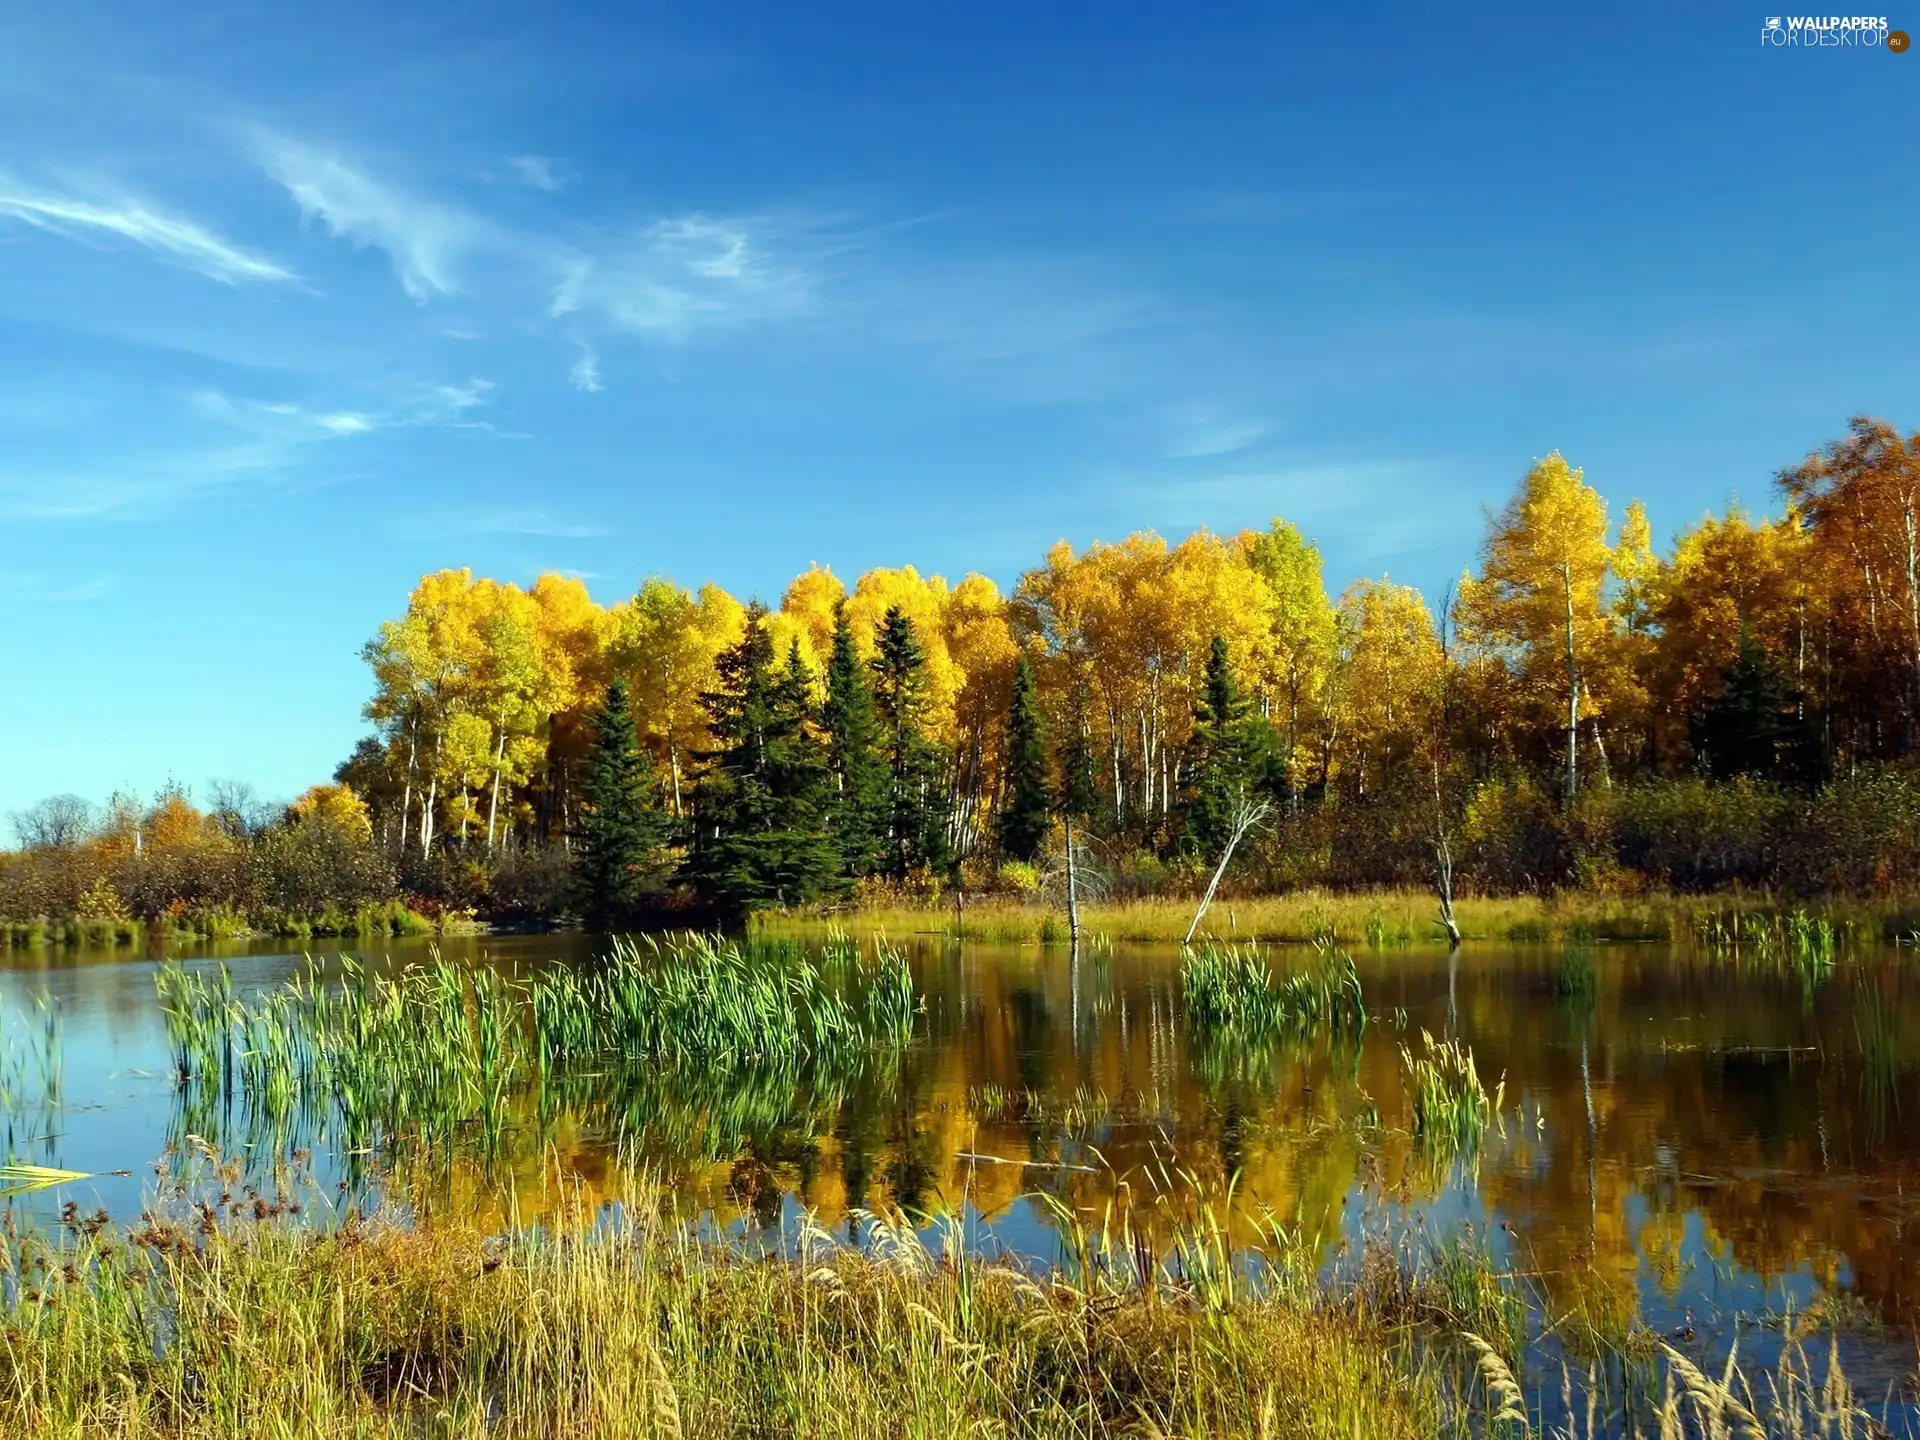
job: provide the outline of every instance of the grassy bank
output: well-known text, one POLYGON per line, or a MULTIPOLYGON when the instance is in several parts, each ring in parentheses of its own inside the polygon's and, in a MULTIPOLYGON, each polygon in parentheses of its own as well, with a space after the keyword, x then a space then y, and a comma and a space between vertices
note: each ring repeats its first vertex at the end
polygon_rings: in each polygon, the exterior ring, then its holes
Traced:
POLYGON ((16 1239, 8 1248, 16 1276, 0 1315, 0 1432, 41 1437, 547 1437, 813 1435, 852 1437, 1191 1435, 1394 1439, 1437 1434, 1443 1419, 1439 1386, 1397 1364, 1386 1328, 1363 1313, 1297 1297, 1248 1297, 1230 1276, 1198 1266, 1201 1280, 1109 1273, 1091 1282, 1039 1281, 1009 1266, 936 1260, 908 1228, 869 1218, 865 1253, 821 1246, 799 1261, 746 1258, 697 1246, 683 1229, 634 1218, 569 1238, 523 1233, 492 1239, 464 1230, 411 1231, 382 1221, 352 1222, 320 1235, 281 1226, 263 1199, 264 1220, 212 1203, 181 1224, 150 1220, 128 1234, 78 1223, 54 1249, 16 1239))
MULTIPOLYGON (((1572 941, 1714 941, 1745 924, 1789 925, 1796 915, 1828 923, 1837 934, 1905 941, 1920 928, 1920 899, 1832 897, 1786 901, 1763 893, 1619 896, 1565 892, 1547 896, 1455 899, 1455 917, 1466 939, 1548 944, 1572 941)), ((1289 944, 1329 942, 1351 947, 1384 948, 1443 940, 1433 895, 1415 890, 1352 892, 1302 890, 1286 894, 1219 899, 1209 909, 1197 938, 1289 944)), ((917 904, 764 912, 754 916, 755 929, 773 935, 820 936, 836 928, 901 935, 928 934, 1002 943, 1067 944, 1067 919, 1060 905, 1008 897, 985 897, 956 910, 950 896, 917 904)), ((1082 904, 1082 936, 1106 941, 1177 943, 1187 934, 1197 901, 1185 896, 1082 904)))
POLYGON ((461 932, 472 924, 461 916, 430 917, 395 901, 346 909, 332 905, 311 913, 268 911, 256 914, 220 906, 163 915, 150 922, 124 916, 11 919, 0 918, 0 948, 82 947, 100 949, 143 946, 151 940, 190 942, 266 937, 306 940, 316 938, 379 939, 461 932))
POLYGON ((46 1437, 284 1437, 288 1439, 809 1436, 1234 1437, 1391 1440, 1484 1434, 1594 1440, 1625 1433, 1671 1440, 1912 1434, 1904 1395, 1857 1398, 1837 1358, 1845 1311, 1785 1315, 1778 1363, 1752 1372, 1681 1352, 1609 1305, 1576 1305, 1549 1346, 1527 1277, 1501 1272, 1468 1236, 1415 1251, 1371 1242, 1358 1269, 1331 1285, 1317 1278, 1316 1254, 1269 1218, 1254 1252, 1226 1250, 1224 1216, 1210 1205, 1120 1204, 1094 1230, 1052 1209, 1066 1259, 1052 1274, 966 1256, 943 1221, 932 1247, 904 1220, 859 1212, 859 1247, 835 1243, 803 1219, 780 1255, 708 1244, 643 1185, 612 1219, 585 1206, 503 1234, 349 1214, 316 1224, 312 1184, 295 1179, 279 1194, 238 1193, 237 1169, 203 1170, 127 1230, 68 1212, 55 1235, 0 1228, 0 1434, 46 1437))

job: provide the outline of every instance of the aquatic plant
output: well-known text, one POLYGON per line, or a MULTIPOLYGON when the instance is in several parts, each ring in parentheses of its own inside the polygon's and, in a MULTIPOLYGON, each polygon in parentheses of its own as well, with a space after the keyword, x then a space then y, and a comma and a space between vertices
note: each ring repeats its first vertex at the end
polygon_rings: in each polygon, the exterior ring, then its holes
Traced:
POLYGON ((1185 951, 1182 961, 1182 987, 1189 1021, 1198 1032, 1229 1033, 1251 1043, 1284 1036, 1318 1032, 1357 1036, 1366 1027, 1367 1011, 1362 987, 1351 957, 1329 945, 1316 946, 1314 958, 1305 968, 1276 976, 1264 952, 1256 946, 1208 942, 1185 951))
MULTIPOLYGON (((1504 938, 1551 943, 1581 924, 1599 941, 1667 940, 1687 932, 1704 902, 1686 895, 1619 896, 1571 892, 1556 896, 1460 896, 1455 899, 1456 919, 1467 938, 1504 938)), ((1043 900, 1001 895, 971 900, 957 920, 951 903, 908 903, 890 892, 878 894, 852 911, 840 906, 761 912, 752 917, 754 933, 812 938, 852 924, 863 934, 943 933, 966 939, 1025 945, 1046 936, 1065 943, 1065 920, 1043 900)), ((1398 945, 1403 931, 1416 942, 1430 933, 1431 894, 1416 889, 1354 892, 1304 888, 1286 893, 1235 897, 1230 903, 1232 936, 1243 943, 1308 944, 1320 938, 1348 948, 1370 943, 1370 926, 1382 944, 1398 945)), ((1118 942, 1179 942, 1192 922, 1193 900, 1182 896, 1081 899, 1082 931, 1105 933, 1118 942)))
POLYGON ((1376 909, 1367 914, 1364 927, 1366 943, 1371 950, 1412 946, 1418 932, 1410 914, 1404 910, 1390 918, 1382 911, 1376 909))
POLYGON ((0 1005, 0 1115, 44 1111, 59 1104, 64 1080, 64 1063, 58 1007, 44 997, 35 997, 35 1015, 9 1019, 6 1007, 0 1005))
POLYGON ((1404 1044, 1400 1049, 1408 1087, 1414 1135, 1434 1155, 1446 1157, 1477 1152, 1483 1134, 1497 1116, 1504 1093, 1504 1078, 1491 1095, 1479 1076, 1472 1050, 1459 1040, 1437 1040, 1423 1028, 1421 1035, 1422 1053, 1416 1054, 1404 1044))
POLYGON ((1582 1012, 1591 1010, 1597 998, 1598 978, 1591 947, 1584 944, 1569 945, 1563 956, 1555 977, 1555 989, 1561 1000, 1571 1009, 1582 1012))
POLYGON ((1856 981, 1853 1000, 1853 1020, 1861 1068, 1860 1083, 1870 1134, 1876 1138, 1884 1134, 1888 1117, 1898 1109, 1898 1079, 1904 1062, 1899 1045, 1897 1000, 1871 976, 1860 976, 1856 981))
POLYGON ((298 1117, 335 1123, 357 1144, 401 1132, 436 1140, 472 1129, 492 1141, 513 1116, 513 1100, 526 1091, 552 1099, 574 1070, 614 1071, 625 1094, 649 1081, 751 1073, 786 1089, 895 1056, 911 1037, 919 1000, 905 960, 882 945, 870 959, 849 943, 822 968, 792 946, 695 936, 652 946, 617 940, 609 959, 590 972, 556 968, 515 985, 490 968, 464 969, 439 959, 384 977, 347 958, 338 985, 329 985, 316 968, 261 996, 237 998, 227 969, 162 965, 156 982, 180 1085, 208 1118, 215 1118, 209 1096, 240 1097, 248 1120, 272 1128, 298 1117))

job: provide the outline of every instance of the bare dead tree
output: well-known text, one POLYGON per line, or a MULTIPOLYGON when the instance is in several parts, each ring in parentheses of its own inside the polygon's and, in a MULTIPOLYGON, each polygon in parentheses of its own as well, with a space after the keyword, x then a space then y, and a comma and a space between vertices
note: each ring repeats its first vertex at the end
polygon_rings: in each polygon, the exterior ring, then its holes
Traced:
POLYGON ((18 842, 25 849, 71 849, 85 840, 96 824, 92 807, 84 798, 73 794, 60 794, 43 799, 25 810, 13 813, 12 823, 18 842))
POLYGON ((1078 880, 1072 819, 1068 815, 1065 825, 1066 894, 1071 949, 1077 953, 1080 935, 1078 903, 1078 880))
POLYGON ((1435 758, 1433 765, 1434 811, 1434 832, 1432 844, 1436 865, 1436 883, 1440 904, 1440 923, 1448 935, 1450 950, 1458 949, 1462 939, 1453 910, 1453 860, 1441 788, 1439 760, 1435 758))
MULTIPOLYGON (((1440 922, 1449 939, 1450 956, 1460 946, 1462 937, 1455 918, 1453 904, 1453 861, 1442 782, 1442 758, 1451 732, 1454 664, 1451 643, 1450 625, 1454 604, 1454 590, 1450 584, 1441 609, 1438 634, 1442 663, 1440 710, 1430 753, 1433 793, 1433 829, 1432 846, 1436 867, 1436 886, 1440 902, 1440 922)), ((1451 974, 1450 970, 1450 1015, 1451 1011, 1451 974)))
POLYGON ((1236 800, 1227 840, 1220 858, 1182 944, 1189 945, 1214 897, 1235 850, 1243 838, 1266 818, 1271 806, 1264 800, 1252 800, 1243 795, 1236 800))

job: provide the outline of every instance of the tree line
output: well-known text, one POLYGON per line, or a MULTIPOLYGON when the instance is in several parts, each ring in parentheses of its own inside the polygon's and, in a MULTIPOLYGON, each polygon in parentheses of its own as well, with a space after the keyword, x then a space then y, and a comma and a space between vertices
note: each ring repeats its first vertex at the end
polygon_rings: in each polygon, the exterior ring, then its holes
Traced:
MULTIPOLYGON (((1797 801, 1898 768, 1920 738, 1920 436, 1861 416, 1843 436, 1775 476, 1779 515, 1708 514, 1659 551, 1638 500, 1617 511, 1557 452, 1534 464, 1487 525, 1478 556, 1438 604, 1383 575, 1329 593, 1318 548, 1288 521, 1228 537, 1201 530, 1172 545, 1150 532, 1078 550, 1061 541, 1005 595, 991 580, 876 568, 849 585, 817 565, 793 580, 773 608, 658 578, 605 607, 576 579, 544 574, 526 589, 451 569, 427 575, 367 646, 372 730, 334 777, 364 803, 374 842, 406 872, 529 865, 526 856, 559 854, 604 908, 676 888, 727 908, 808 902, 870 886, 947 883, 1044 858, 1065 819, 1141 874, 1189 874, 1217 854, 1235 813, 1257 799, 1273 817, 1242 863, 1264 883, 1396 883, 1421 872, 1436 835, 1457 837, 1464 876, 1490 889, 1569 883, 1599 864, 1636 865, 1710 811, 1721 834, 1749 791, 1790 841, 1797 801)), ((1650 871, 1669 884, 1770 876, 1780 861, 1767 857, 1650 871)))

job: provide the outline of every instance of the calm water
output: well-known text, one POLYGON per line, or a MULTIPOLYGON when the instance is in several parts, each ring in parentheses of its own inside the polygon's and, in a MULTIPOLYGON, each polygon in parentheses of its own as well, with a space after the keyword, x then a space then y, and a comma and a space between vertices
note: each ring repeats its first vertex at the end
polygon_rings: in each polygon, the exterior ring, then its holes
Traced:
MULTIPOLYGON (((864 1204, 965 1209, 985 1244, 1048 1259, 1056 1244, 1037 1190, 1096 1213, 1126 1176, 1137 1193, 1163 1174, 1218 1194, 1236 1174, 1239 1194, 1350 1256, 1367 1234, 1410 1246, 1470 1223, 1512 1264, 1630 1309, 1663 1333, 1716 1333, 1733 1317, 1804 1307, 1830 1288, 1866 1299, 1898 1338, 1920 1328, 1920 960, 1907 951, 1846 955, 1824 981, 1647 946, 1591 951, 1592 985, 1564 983, 1562 953, 1473 945, 1456 957, 1415 949, 1357 956, 1374 1021, 1357 1051, 1320 1045, 1266 1058, 1196 1047, 1183 1022, 1178 957, 1171 949, 1121 946, 1071 962, 1065 951, 928 942, 910 951, 927 1003, 923 1039, 897 1076, 840 1095, 644 1100, 629 1093, 524 1127, 492 1170, 462 1159, 411 1185, 409 1200, 490 1219, 535 1217, 567 1193, 617 1201, 618 1154, 648 1161, 721 1220, 775 1225, 807 1206, 833 1226, 864 1204), (1474 1162, 1434 1165, 1409 1135, 1399 1047, 1424 1029, 1465 1039, 1489 1084, 1505 1076, 1503 1123, 1474 1162)), ((70 953, 9 958, 0 986, 11 1024, 43 998, 58 1006, 64 1034, 65 1098, 55 1111, 11 1119, 14 1155, 98 1177, 10 1202, 46 1214, 68 1199, 135 1215, 168 1138, 212 1128, 229 1149, 247 1143, 240 1116, 181 1115, 154 998, 154 964, 135 957, 70 953)), ((577 936, 442 942, 453 957, 515 969, 585 959, 577 936)), ((272 986, 305 968, 299 954, 231 954, 238 987, 272 986)), ((1912 1366, 1911 1339, 1893 1339, 1856 1381, 1912 1366)), ((346 1162, 319 1144, 315 1162, 331 1181, 346 1162)), ((391 965, 426 953, 404 942, 390 946, 391 965)), ((253 1136, 258 1160, 275 1141, 253 1136)))

